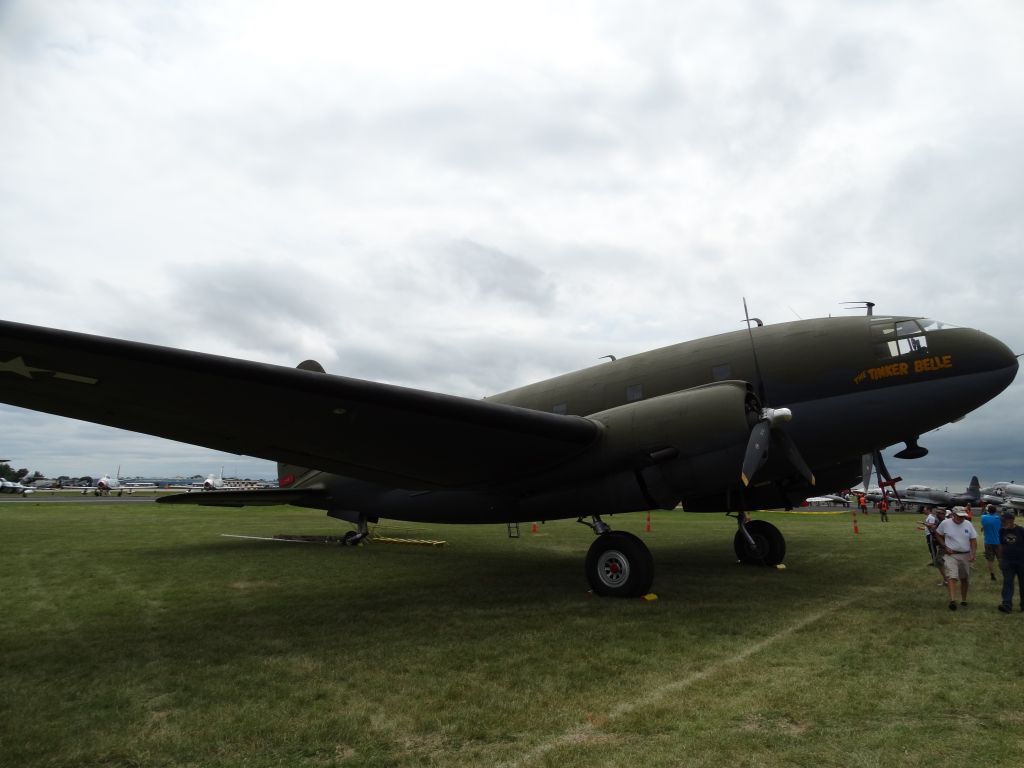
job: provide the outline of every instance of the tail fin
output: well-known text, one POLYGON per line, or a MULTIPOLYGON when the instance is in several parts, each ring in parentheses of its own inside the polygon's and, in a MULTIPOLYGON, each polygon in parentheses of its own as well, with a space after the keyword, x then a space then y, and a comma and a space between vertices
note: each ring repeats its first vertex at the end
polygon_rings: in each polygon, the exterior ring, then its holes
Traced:
MULTIPOLYGON (((314 470, 304 467, 278 462, 278 480, 280 488, 287 488, 294 485, 306 475, 314 470)), ((307 359, 296 366, 298 369, 318 373, 325 373, 325 370, 319 362, 311 359, 307 359)))
POLYGON ((971 490, 980 490, 980 485, 979 480, 977 476, 972 476, 971 481, 968 487, 970 491, 971 490))

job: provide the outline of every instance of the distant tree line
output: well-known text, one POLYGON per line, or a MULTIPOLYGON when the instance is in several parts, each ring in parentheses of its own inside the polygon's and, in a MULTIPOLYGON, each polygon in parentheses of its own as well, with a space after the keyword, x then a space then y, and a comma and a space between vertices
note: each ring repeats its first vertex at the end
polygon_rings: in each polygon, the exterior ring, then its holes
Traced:
MULTIPOLYGON (((16 470, 7 463, 0 463, 0 479, 10 482, 20 482, 24 484, 29 484, 45 477, 43 474, 38 471, 31 472, 26 468, 21 468, 16 470)), ((93 481, 91 477, 79 478, 71 478, 67 476, 62 476, 56 480, 57 486, 74 485, 92 485, 93 481)))
MULTIPOLYGON (((15 470, 7 463, 0 463, 0 479, 6 480, 10 482, 20 482, 24 478, 29 475, 29 470, 26 468, 15 470)), ((41 476, 38 472, 33 476, 41 476)))

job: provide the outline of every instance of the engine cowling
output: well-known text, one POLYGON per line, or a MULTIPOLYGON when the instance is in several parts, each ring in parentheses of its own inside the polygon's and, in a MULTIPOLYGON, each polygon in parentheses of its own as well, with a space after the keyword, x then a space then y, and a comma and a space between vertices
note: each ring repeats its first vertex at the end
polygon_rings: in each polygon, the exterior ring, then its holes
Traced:
POLYGON ((560 485, 525 502, 539 511, 571 504, 597 514, 675 507, 683 498, 713 495, 737 484, 745 450, 753 424, 757 421, 760 405, 749 384, 741 381, 723 381, 621 406, 588 416, 603 427, 600 442, 583 457, 560 469, 560 485))

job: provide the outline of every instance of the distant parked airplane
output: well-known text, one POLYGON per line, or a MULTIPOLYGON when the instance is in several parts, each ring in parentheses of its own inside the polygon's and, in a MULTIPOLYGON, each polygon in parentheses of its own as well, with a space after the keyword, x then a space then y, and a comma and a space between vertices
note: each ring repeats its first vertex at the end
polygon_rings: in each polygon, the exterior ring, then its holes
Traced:
MULTIPOLYGON (((114 478, 106 474, 97 481, 96 486, 93 492, 95 496, 108 496, 116 492, 117 496, 121 496, 127 491, 130 495, 133 490, 124 485, 120 476, 120 465, 114 478)), ((83 490, 83 495, 88 493, 89 489, 83 490)))
POLYGON ((901 493, 904 502, 920 505, 918 507, 932 506, 949 507, 970 505, 976 508, 982 504, 982 494, 977 476, 973 476, 965 492, 957 493, 946 490, 940 490, 921 485, 907 486, 901 493))
MULTIPOLYGON (((27 484, 24 484, 18 481, 10 481, 0 479, 0 493, 19 494, 23 496, 27 496, 34 493, 34 488, 27 484)), ((7 463, 11 460, 8 459, 0 459, 0 464, 7 463)))
POLYGON ((981 489, 982 500, 987 503, 999 504, 1017 510, 1024 510, 1024 485, 1004 481, 996 483, 992 486, 981 489))

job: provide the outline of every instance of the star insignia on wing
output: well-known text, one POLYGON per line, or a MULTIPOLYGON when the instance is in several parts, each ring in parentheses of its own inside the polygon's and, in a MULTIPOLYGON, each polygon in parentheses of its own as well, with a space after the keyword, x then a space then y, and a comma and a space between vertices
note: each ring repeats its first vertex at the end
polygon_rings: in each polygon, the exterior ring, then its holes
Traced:
POLYGON ((17 356, 6 362, 0 362, 0 373, 7 372, 15 374, 25 378, 32 379, 34 373, 53 373, 47 369, 37 368, 27 365, 22 356, 17 356))

